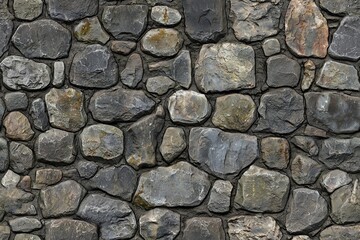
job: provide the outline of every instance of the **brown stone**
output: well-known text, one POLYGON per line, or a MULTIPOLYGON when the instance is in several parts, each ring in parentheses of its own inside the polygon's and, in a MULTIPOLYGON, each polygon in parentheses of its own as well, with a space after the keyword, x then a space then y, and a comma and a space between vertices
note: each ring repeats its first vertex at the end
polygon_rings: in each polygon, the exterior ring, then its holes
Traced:
POLYGON ((128 41, 122 41, 114 40, 110 42, 110 47, 113 52, 116 53, 124 55, 128 55, 129 54, 134 50, 135 50, 136 46, 136 42, 128 41))
POLYGON ((40 169, 36 171, 35 184, 40 187, 41 186, 52 185, 58 183, 62 178, 62 171, 58 169, 40 169))
POLYGON ((12 112, 10 112, 5 118, 3 123, 6 130, 6 136, 11 139, 16 140, 21 140, 26 141, 30 140, 33 136, 34 132, 31 127, 30 123, 28 119, 25 115, 20 112, 16 111, 12 112))
POLYGON ((282 169, 286 168, 289 162, 289 158, 290 154, 289 149, 290 149, 288 141, 284 138, 274 137, 266 137, 268 138, 263 138, 261 141, 261 148, 262 160, 267 167, 272 168, 278 169, 282 169))

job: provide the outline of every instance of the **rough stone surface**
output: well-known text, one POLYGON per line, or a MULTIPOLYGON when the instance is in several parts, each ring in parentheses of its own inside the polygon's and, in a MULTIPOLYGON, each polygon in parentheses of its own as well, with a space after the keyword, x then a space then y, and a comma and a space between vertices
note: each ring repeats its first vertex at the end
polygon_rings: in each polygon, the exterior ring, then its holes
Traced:
POLYGON ((211 190, 210 193, 209 201, 207 206, 209 210, 210 211, 216 213, 225 213, 229 211, 230 209, 231 194, 233 189, 232 183, 228 181, 218 180, 216 181, 215 181, 211 190))
POLYGON ((9 138, 13 140, 18 140, 27 141, 31 139, 34 135, 35 134, 31 127, 31 125, 28 119, 25 115, 18 111, 13 111, 15 112, 10 112, 5 118, 3 124, 6 131, 6 136, 9 138))
POLYGON ((9 219, 9 224, 13 232, 31 232, 35 230, 39 229, 42 227, 42 223, 37 219, 36 218, 25 217, 21 217, 10 220, 9 219))
POLYGON ((49 126, 49 120, 48 115, 46 111, 46 107, 45 102, 42 98, 37 98, 32 102, 30 110, 30 115, 32 119, 34 126, 34 128, 40 130, 40 131, 44 131, 48 130, 49 126))
POLYGON ((28 98, 26 94, 22 92, 11 92, 5 94, 4 98, 7 110, 9 111, 20 110, 26 110, 26 109, 28 105, 28 98))
MULTIPOLYGON (((1 16, 0 19, 0 29, 2 33, 2 34, 0 37, 0 57, 8 50, 8 46, 12 33, 13 27, 13 23, 11 20, 7 19, 1 19, 1 16)), ((1 10, 1 6, 0 8, 1 10)), ((0 13, 2 13, 1 11, 0 13)))
POLYGON ((75 1, 69 0, 64 0, 60 1, 56 0, 45 0, 47 4, 47 9, 49 14, 51 18, 64 21, 72 21, 84 18, 85 17, 91 16, 97 13, 98 9, 98 5, 99 5, 97 0, 79 0, 75 1))
POLYGON ((327 228, 323 230, 320 234, 320 239, 323 240, 336 240, 340 239, 355 240, 359 239, 360 235, 360 226, 358 223, 357 225, 351 226, 346 226, 334 225, 327 228))
POLYGON ((200 217, 196 217, 189 219, 185 222, 185 226, 182 240, 190 240, 194 239, 205 240, 209 239, 210 240, 225 240, 225 235, 224 231, 222 227, 222 221, 220 218, 200 217))
POLYGON ((1 185, 6 188, 14 188, 19 183, 20 179, 20 175, 19 175, 15 173, 11 170, 8 170, 5 174, 1 180, 1 185))
POLYGON ((346 172, 339 170, 335 169, 337 170, 333 170, 325 174, 321 177, 321 185, 330 193, 331 193, 337 189, 348 184, 352 182, 352 180, 348 174, 346 172))
POLYGON ((6 139, 2 138, 0 138, 0 172, 4 172, 8 168, 9 164, 9 149, 8 144, 6 139))
POLYGON ((110 42, 110 47, 113 52, 116 53, 124 55, 127 55, 134 50, 135 50, 136 46, 136 42, 128 41, 119 41, 115 40, 110 42))
POLYGON ((322 168, 320 164, 310 158, 303 155, 296 155, 293 160, 291 165, 292 177, 295 182, 300 185, 308 184, 312 184, 316 181, 322 170, 322 168))
POLYGON ((262 49, 263 49, 265 56, 271 56, 280 53, 281 49, 281 46, 279 40, 275 38, 269 38, 264 41, 262 45, 262 49))
POLYGON ((121 80, 123 84, 129 87, 133 88, 137 86, 142 79, 144 74, 143 63, 142 59, 140 55, 136 53, 134 53, 129 57, 126 65, 124 70, 121 73, 121 80))
POLYGON ((13 5, 14 13, 16 18, 23 20, 33 20, 41 15, 41 14, 43 10, 43 1, 41 0, 14 0, 13 5))
POLYGON ((294 136, 291 140, 291 141, 294 145, 310 155, 310 156, 314 156, 318 155, 319 149, 314 139, 315 138, 304 136, 294 136))
POLYGON ((266 137, 268 138, 263 138, 261 141, 261 156, 262 160, 267 167, 277 169, 283 169, 287 167, 289 162, 290 152, 290 147, 288 142, 285 138, 273 137, 266 137))
POLYGON ((9 148, 10 166, 15 172, 20 173, 18 174, 24 173, 33 168, 35 164, 34 159, 33 153, 31 149, 25 145, 21 143, 15 142, 10 142, 9 148))
POLYGON ((306 61, 304 65, 304 69, 303 76, 301 84, 301 89, 304 91, 309 90, 315 78, 315 73, 316 67, 313 61, 309 60, 307 61, 306 61))
POLYGON ((147 79, 146 84, 146 88, 148 92, 153 93, 160 95, 163 95, 176 86, 176 83, 168 77, 166 76, 158 76, 156 77, 152 77, 147 79))
POLYGON ((11 230, 9 226, 7 225, 2 224, 1 226, 0 224, 0 239, 3 240, 7 240, 9 239, 11 234, 11 230))
POLYGON ((271 87, 281 87, 285 86, 294 87, 298 84, 300 76, 301 68, 298 62, 282 54, 278 54, 280 55, 273 56, 267 59, 267 84, 271 87))
POLYGON ((41 188, 44 186, 48 186, 53 185, 61 181, 63 175, 61 170, 48 168, 50 169, 40 169, 36 171, 35 179, 35 183, 37 188, 41 188))
POLYGON ((56 87, 61 87, 63 85, 65 78, 65 66, 64 62, 60 61, 56 61, 58 62, 54 62, 53 69, 53 77, 52 84, 56 87))
POLYGON ((79 174, 82 178, 88 179, 94 176, 96 173, 98 169, 98 165, 94 162, 90 161, 82 160, 77 163, 77 167, 76 167, 79 174))
POLYGON ((53 219, 45 222, 45 230, 46 234, 45 236, 47 240, 57 240, 76 239, 98 240, 97 228, 95 225, 87 223, 88 222, 82 221, 65 218, 63 219, 53 219))
POLYGON ((345 3, 347 4, 341 4, 344 3, 340 0, 320 0, 320 6, 330 12, 334 14, 340 15, 347 14, 356 14, 360 9, 360 2, 359 2, 356 0, 349 0, 345 3))
POLYGON ((159 149, 165 161, 170 162, 174 160, 177 157, 185 150, 187 145, 184 130, 181 128, 170 127, 168 128, 167 128, 163 136, 162 142, 159 149))
POLYGON ((95 43, 100 43, 104 44, 108 41, 109 41, 110 37, 103 29, 99 20, 96 16, 92 18, 87 18, 83 20, 77 25, 75 26, 74 30, 74 34, 77 39, 77 40, 86 42, 95 43))
POLYGON ((14 238, 14 240, 41 240, 41 238, 39 236, 31 234, 26 234, 22 233, 20 234, 16 234, 14 238))
POLYGON ((179 11, 173 8, 172 8, 165 6, 153 6, 151 10, 151 19, 157 23, 165 26, 169 26, 176 25, 181 21, 182 17, 179 11))

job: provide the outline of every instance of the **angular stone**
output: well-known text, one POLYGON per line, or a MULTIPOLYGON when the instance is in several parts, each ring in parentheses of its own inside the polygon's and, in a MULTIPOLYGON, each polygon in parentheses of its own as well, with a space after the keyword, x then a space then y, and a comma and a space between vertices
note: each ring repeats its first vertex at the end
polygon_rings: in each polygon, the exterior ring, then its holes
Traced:
POLYGON ((38 219, 29 217, 20 217, 10 220, 9 219, 9 224, 13 232, 31 232, 35 230, 40 229, 42 226, 42 224, 38 219))
POLYGON ((323 175, 322 175, 320 184, 330 193, 331 193, 337 189, 348 184, 352 182, 352 180, 349 175, 349 174, 343 171, 336 169, 337 170, 333 170, 323 175))
POLYGON ((27 175, 23 177, 22 178, 20 181, 17 185, 18 188, 28 192, 32 191, 31 190, 32 180, 30 176, 28 175, 27 175))
MULTIPOLYGON (((2 203, 0 206, 0 214, 1 216, 1 211, 4 211, 11 214, 16 215, 36 215, 36 210, 35 208, 30 202, 34 200, 34 195, 30 193, 24 191, 15 187, 5 188, 0 185, 0 202, 2 203)), ((16 185, 14 180, 14 185, 12 186, 16 185)))
POLYGON ((282 240, 282 234, 279 226, 277 223, 272 217, 259 215, 260 216, 238 216, 228 219, 228 233, 231 240, 240 240, 257 239, 261 239, 282 240))
POLYGON ((360 226, 358 223, 357 225, 351 226, 345 226, 333 225, 323 230, 320 234, 320 240, 337 240, 341 239, 352 240, 358 240, 360 237, 360 226))
POLYGON ((11 170, 8 170, 5 174, 1 180, 1 183, 3 187, 8 188, 15 188, 19 182, 20 180, 20 175, 19 175, 15 173, 11 170))
POLYGON ((6 139, 2 138, 0 138, 0 172, 3 172, 7 170, 9 165, 9 149, 8 144, 6 139))
POLYGON ((169 110, 171 120, 176 123, 194 124, 202 122, 206 120, 210 116, 211 112, 211 106, 204 94, 198 93, 194 91, 188 90, 187 91, 183 90, 179 90, 169 97, 168 102, 168 112, 169 110))
POLYGON ((225 234, 222 225, 222 221, 220 218, 200 217, 196 217, 189 219, 186 221, 182 239, 185 240, 196 240, 194 239, 203 240, 225 240, 225 234))
POLYGON ((144 117, 138 121, 132 124, 127 130, 125 134, 125 146, 127 146, 125 149, 125 158, 128 164, 130 164, 133 168, 138 169, 144 167, 150 167, 156 165, 156 156, 157 138, 163 127, 165 120, 164 121, 165 113, 163 107, 158 107, 158 109, 152 114, 144 117))
POLYGON ((102 22, 106 30, 112 34, 116 39, 123 40, 137 40, 142 34, 146 28, 147 24, 147 19, 148 7, 145 5, 119 5, 115 6, 105 6, 102 16, 102 22))
POLYGON ((89 88, 107 88, 114 85, 118 82, 118 67, 115 59, 113 55, 110 50, 106 47, 98 44, 89 45, 82 51, 76 54, 73 60, 70 73, 70 82, 77 86, 89 88))
POLYGON ((279 40, 275 38, 269 38, 264 41, 262 45, 262 49, 263 49, 265 56, 271 56, 277 54, 281 52, 281 48, 279 40))
POLYGON ((306 90, 310 89, 311 86, 315 78, 315 73, 316 67, 313 61, 309 60, 307 60, 304 65, 304 69, 303 76, 301 84, 301 87, 302 91, 306 91, 306 90))
POLYGON ((277 169, 283 169, 287 167, 289 162, 290 152, 290 147, 288 142, 285 138, 273 137, 266 137, 268 138, 263 138, 261 141, 261 155, 262 161, 267 167, 277 169))
POLYGON ((301 155, 297 154, 294 158, 291 165, 291 175, 293 179, 297 184, 302 185, 307 184, 311 184, 315 183, 322 170, 322 168, 320 164, 308 157, 301 155))
POLYGON ((84 221, 69 219, 65 218, 63 219, 55 219, 46 221, 45 226, 45 231, 46 233, 45 238, 48 240, 59 240, 76 239, 97 240, 98 238, 97 229, 96 225, 90 224, 84 221))
POLYGON ((229 211, 230 209, 231 194, 233 187, 230 181, 216 180, 214 183, 210 193, 209 201, 207 206, 209 210, 210 211, 216 213, 224 213, 229 211))
POLYGON ((40 191, 40 199, 39 204, 42 214, 44 218, 55 217, 75 214, 79 206, 82 199, 86 193, 86 189, 81 186, 80 184, 73 180, 68 180, 58 184, 54 186, 48 187, 40 191))
POLYGON ((267 84, 271 87, 281 87, 285 86, 294 87, 298 84, 300 77, 301 68, 298 62, 282 54, 278 54, 280 55, 273 56, 267 59, 267 84))
POLYGON ((237 94, 230 94, 216 98, 215 111, 212 120, 213 124, 217 127, 222 129, 235 130, 242 132, 246 132, 250 128, 254 122, 256 118, 256 105, 251 97, 247 95, 237 94))
POLYGON ((110 47, 113 52, 124 55, 128 55, 131 52, 136 49, 136 42, 128 41, 118 41, 114 40, 110 42, 110 47))
POLYGON ((88 18, 84 19, 78 24, 75 26, 74 30, 74 34, 77 40, 80 41, 94 43, 100 43, 104 44, 109 41, 110 37, 103 29, 99 20, 97 17, 91 17, 93 18, 88 18))
POLYGON ((341 63, 333 61, 327 61, 322 68, 319 76, 316 81, 317 85, 323 88, 341 90, 360 90, 360 85, 358 73, 355 67, 351 65, 341 63))
POLYGON ((36 171, 35 178, 35 185, 37 185, 33 187, 39 188, 43 188, 41 187, 53 185, 61 181, 63 175, 61 170, 57 169, 39 169, 36 171))
POLYGON ((25 115, 20 112, 16 111, 12 112, 10 112, 5 118, 3 124, 5 128, 6 132, 6 136, 11 139, 16 140, 28 141, 29 140, 34 136, 34 132, 31 127, 31 125, 28 119, 25 115))
MULTIPOLYGON (((13 23, 11 20, 7 19, 1 19, 1 16, 0 18, 0 32, 2 33, 0 37, 0 58, 8 49, 9 43, 12 33, 13 27, 13 23)), ((2 13, 0 9, 0 11, 0 16, 2 13)), ((0 8, 1 10, 1 6, 0 4, 0 8)))
POLYGON ((59 1, 57 0, 46 0, 48 12, 51 18, 63 21, 72 21, 80 19, 94 15, 97 13, 99 4, 97 0, 76 0, 78 1, 66 0, 59 1))
POLYGON ((97 194, 90 194, 83 200, 78 210, 77 215, 87 221, 100 225, 100 235, 101 239, 127 239, 131 238, 135 234, 137 225, 135 216, 132 210, 127 203, 120 200, 117 200, 97 194))
POLYGON ((79 174, 82 178, 88 179, 94 176, 96 173, 98 169, 98 165, 95 163, 90 161, 82 160, 77 163, 77 167, 76 167, 79 174))
POLYGON ((285 175, 275 171, 272 171, 261 168, 255 166, 251 166, 241 177, 238 182, 237 191, 235 198, 235 207, 245 209, 249 211, 256 212, 278 212, 282 211, 285 207, 288 198, 290 187, 290 182, 289 178, 285 175))
POLYGON ((68 164, 72 163, 75 159, 74 134, 60 130, 55 129, 51 129, 43 133, 41 133, 38 137, 35 143, 35 152, 37 160, 46 162, 52 164, 68 164))
POLYGON ((37 98, 32 102, 31 107, 29 112, 31 117, 32 117, 32 121, 35 128, 41 131, 45 131, 49 129, 49 119, 46 110, 46 108, 44 100, 41 98, 37 98))
POLYGON ((172 240, 179 234, 180 230, 180 214, 171 211, 166 209, 157 208, 147 212, 139 218, 140 230, 140 235, 145 239, 161 239, 172 240))
POLYGON ((257 137, 239 133, 233 133, 225 132, 215 128, 196 127, 191 129, 189 139, 189 154, 191 161, 199 166, 206 171, 220 178, 232 178, 239 174, 241 170, 250 165, 258 156, 258 148, 257 137))
POLYGON ((160 206, 171 207, 187 207, 200 205, 206 196, 210 188, 211 184, 206 173, 196 168, 187 162, 182 161, 168 167, 159 167, 144 173, 141 175, 137 189, 134 198, 134 204, 147 208, 160 206))
POLYGON ((334 14, 341 15, 346 14, 348 15, 357 14, 360 9, 360 2, 359 2, 356 0, 347 0, 345 5, 342 0, 320 0, 320 6, 330 12, 334 14))
POLYGON ((315 156, 318 154, 319 150, 317 145, 315 141, 312 137, 300 136, 294 136, 291 140, 292 143, 299 148, 307 153, 311 156, 315 156))
POLYGON ((248 42, 261 40, 269 36, 276 35, 279 30, 278 30, 281 13, 281 9, 282 3, 278 0, 267 1, 259 0, 231 0, 230 18, 231 18, 233 23, 232 28, 234 31, 236 38, 240 41, 244 41, 248 42))
POLYGON ((1 225, 0 226, 0 240, 7 240, 9 239, 11 234, 11 230, 9 226, 7 224, 3 224, 1 225))
POLYGON ((10 167, 16 172, 20 174, 24 173, 33 168, 35 163, 33 153, 31 149, 25 145, 20 143, 15 142, 11 142, 9 150, 10 150, 10 167))
POLYGON ((327 21, 313 0, 291 0, 286 13, 285 20, 285 27, 286 43, 292 52, 301 57, 318 57, 323 58, 327 55, 329 30, 328 29, 327 21))
POLYGON ((304 132, 305 135, 309 136, 313 136, 321 138, 326 138, 327 136, 327 132, 321 129, 308 125, 306 125, 304 132))
POLYGON ((181 21, 182 17, 179 11, 173 8, 172 8, 165 6, 153 6, 151 10, 151 19, 157 23, 158 23, 165 26, 171 26, 176 25, 181 21))
POLYGON ((60 61, 56 61, 58 62, 54 62, 53 69, 53 77, 52 84, 56 87, 61 87, 63 85, 65 78, 65 66, 64 62, 60 61))
POLYGON ((41 0, 14 0, 13 5, 14 13, 16 18, 23 20, 29 20, 29 21, 33 20, 38 17, 42 14, 43 6, 43 1, 41 0))
POLYGON ((20 56, 9 56, 4 59, 0 64, 0 68, 3 73, 3 81, 4 85, 12 90, 17 90, 21 89, 28 90, 40 90, 46 88, 50 83, 50 77, 51 71, 49 67, 43 63, 38 63, 20 56))
POLYGON ((308 233, 320 227, 325 221, 328 215, 328 209, 326 200, 320 195, 318 191, 305 188, 299 188, 292 191, 292 197, 289 201, 289 208, 286 217, 286 221, 285 225, 288 232, 293 233, 308 233))
POLYGON ((175 82, 168 77, 164 76, 158 76, 156 77, 147 78, 149 79, 146 82, 146 88, 148 92, 153 93, 160 95, 163 95, 176 86, 175 82))
POLYGON ((160 146, 160 152, 166 162, 170 162, 172 161, 177 157, 185 150, 187 145, 186 140, 185 132, 182 128, 170 127, 168 128, 167 128, 163 136, 161 145, 160 146))
POLYGON ((134 121, 145 115, 150 113, 155 107, 155 102, 151 98, 147 97, 143 91, 137 90, 128 90, 116 87, 111 89, 99 91, 94 94, 91 98, 89 106, 89 110, 90 110, 94 119, 101 122, 134 121))
POLYGON ((126 64, 125 68, 121 73, 121 80, 123 84, 131 88, 135 88, 141 81, 143 77, 144 72, 143 63, 141 56, 137 53, 131 54, 126 64))
POLYGON ((180 50, 183 44, 183 39, 181 35, 177 30, 169 28, 158 28, 156 29, 151 29, 142 37, 141 42, 141 48, 144 52, 157 57, 170 57, 176 55, 180 50))
POLYGON ((41 240, 41 238, 39 236, 31 234, 25 234, 21 233, 23 234, 16 234, 14 238, 14 240, 41 240))
POLYGON ((28 105, 28 98, 26 94, 22 92, 10 92, 5 94, 4 98, 7 110, 9 111, 20 110, 26 110, 26 109, 28 105))
POLYGON ((200 51, 198 59, 195 66, 195 81, 198 88, 205 93, 214 92, 219 92, 244 89, 255 88, 255 54, 252 47, 241 43, 222 43, 220 44, 209 44, 203 45, 200 51))
POLYGON ((41 19, 33 22, 27 23, 22 23, 17 29, 12 37, 12 41, 15 46, 25 57, 30 58, 37 58, 54 59, 66 57, 67 58, 71 43, 71 34, 68 30, 58 23, 52 20, 46 19, 41 19))

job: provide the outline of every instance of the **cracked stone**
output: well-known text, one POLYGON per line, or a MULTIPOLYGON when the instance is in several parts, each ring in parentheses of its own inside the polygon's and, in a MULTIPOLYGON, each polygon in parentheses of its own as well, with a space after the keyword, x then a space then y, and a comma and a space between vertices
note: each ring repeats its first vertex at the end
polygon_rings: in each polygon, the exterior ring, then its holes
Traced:
POLYGON ((37 98, 32 102, 31 107, 29 112, 33 122, 35 129, 37 129, 41 131, 45 131, 49 129, 50 125, 49 124, 49 120, 48 115, 46 111, 45 101, 41 98, 37 98))
POLYGON ((165 26, 171 26, 176 25, 181 21, 182 17, 179 11, 173 8, 172 8, 165 6, 153 6, 151 10, 151 19, 157 23, 158 23, 165 26))
POLYGON ((310 155, 311 156, 315 156, 318 154, 319 150, 314 138, 305 136, 294 136, 291 140, 292 143, 299 148, 310 155))

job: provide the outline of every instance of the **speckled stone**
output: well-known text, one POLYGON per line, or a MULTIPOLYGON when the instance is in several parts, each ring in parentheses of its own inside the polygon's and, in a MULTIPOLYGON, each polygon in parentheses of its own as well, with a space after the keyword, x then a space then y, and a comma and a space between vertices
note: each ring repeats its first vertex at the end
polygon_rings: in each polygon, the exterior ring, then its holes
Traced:
POLYGON ((14 140, 18 140, 27 141, 31 139, 34 135, 35 134, 31 127, 31 125, 27 117, 22 113, 18 111, 13 111, 15 112, 10 112, 5 118, 3 124, 5 128, 7 137, 14 140))

